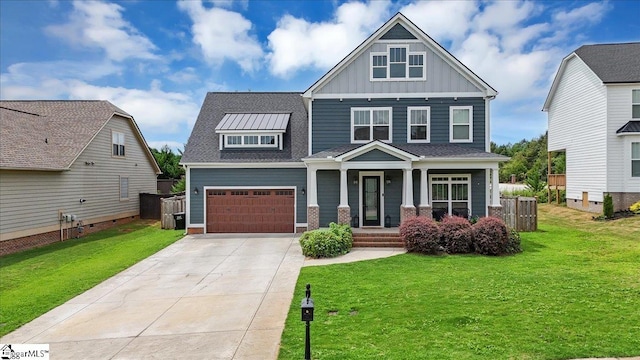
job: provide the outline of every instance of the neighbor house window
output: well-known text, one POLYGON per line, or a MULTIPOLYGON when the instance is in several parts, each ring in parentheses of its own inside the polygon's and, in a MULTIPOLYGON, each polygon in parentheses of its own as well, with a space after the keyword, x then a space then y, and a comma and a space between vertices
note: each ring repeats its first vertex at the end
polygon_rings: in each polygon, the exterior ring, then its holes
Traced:
POLYGON ((225 147, 229 148, 254 147, 278 147, 278 141, 281 137, 281 135, 269 135, 251 134, 249 135, 224 135, 225 147))
POLYGON ((446 214, 461 213, 465 212, 470 213, 471 206, 470 185, 470 175, 430 175, 431 191, 431 203, 433 209, 443 209, 446 214))
POLYGON ((128 177, 120 176, 119 180, 120 184, 119 189, 120 196, 120 200, 127 200, 129 197, 129 193, 128 182, 129 178, 128 177))
POLYGON ((473 127, 472 114, 473 110, 472 106, 452 106, 450 109, 450 142, 473 142, 473 127))
POLYGON ((370 59, 371 65, 371 80, 425 80, 425 62, 426 52, 414 52, 410 51, 408 46, 389 45, 386 52, 373 52, 370 59))
POLYGON ((429 132, 430 132, 430 107, 407 107, 408 119, 408 142, 429 142, 430 138, 429 132))
POLYGON ((115 156, 125 156, 125 137, 124 133, 116 132, 112 132, 112 155, 115 156))
POLYGON ((365 143, 374 140, 379 140, 387 142, 390 142, 391 138, 391 122, 392 112, 391 108, 352 108, 351 112, 352 124, 352 143, 365 143))
POLYGON ((632 142, 631 145, 631 176, 634 177, 640 177, 640 142, 632 142))
POLYGON ((640 119, 640 89, 636 89, 632 90, 632 118, 635 119, 640 119))

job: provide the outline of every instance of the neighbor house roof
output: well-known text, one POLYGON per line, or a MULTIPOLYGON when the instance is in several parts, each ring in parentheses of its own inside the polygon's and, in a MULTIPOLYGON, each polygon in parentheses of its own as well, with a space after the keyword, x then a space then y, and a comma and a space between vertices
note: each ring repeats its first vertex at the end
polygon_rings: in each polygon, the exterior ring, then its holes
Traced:
POLYGON ((181 159, 181 164, 233 162, 300 162, 302 157, 307 156, 307 138, 308 134, 307 113, 300 93, 296 92, 210 92, 206 96, 199 114, 181 159), (286 116, 279 117, 282 125, 287 127, 283 137, 283 149, 227 149, 220 151, 219 137, 216 133, 216 129, 220 130, 222 121, 231 119, 229 115, 234 113, 247 115, 266 114, 288 114, 288 125, 284 121, 286 116))
POLYGON ((640 121, 629 121, 615 132, 619 134, 640 133, 640 121))
POLYGON ((0 168, 5 169, 28 170, 51 170, 55 171, 68 170, 77 158, 99 132, 114 115, 119 115, 132 121, 134 130, 141 140, 156 171, 160 171, 131 115, 107 101, 39 101, 0 101, 0 168))
POLYGON ((543 106, 543 111, 548 111, 551 101, 556 91, 568 61, 575 57, 579 58, 604 84, 640 83, 640 42, 634 42, 632 43, 598 44, 590 45, 583 45, 563 59, 556 74, 548 95, 543 106))

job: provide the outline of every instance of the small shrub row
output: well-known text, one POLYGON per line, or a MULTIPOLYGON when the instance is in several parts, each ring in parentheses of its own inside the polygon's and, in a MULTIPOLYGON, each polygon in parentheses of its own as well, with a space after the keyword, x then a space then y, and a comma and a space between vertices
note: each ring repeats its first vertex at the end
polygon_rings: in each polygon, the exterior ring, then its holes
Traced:
POLYGON ((638 201, 630 206, 629 210, 634 213, 636 214, 640 214, 640 201, 638 201))
POLYGON ((321 229, 305 232, 301 237, 299 241, 301 246, 303 255, 315 258, 328 258, 346 254, 351 250, 353 243, 353 238, 351 228, 347 225, 339 225, 335 223, 331 223, 329 229, 321 229))
POLYGON ((407 251, 428 254, 439 254, 443 253, 456 254, 475 253, 494 256, 521 252, 520 237, 517 231, 507 228, 506 224, 500 219, 492 217, 480 218, 473 226, 466 218, 446 216, 439 225, 434 221, 425 217, 415 217, 405 220, 400 227, 400 234, 405 244, 407 251))

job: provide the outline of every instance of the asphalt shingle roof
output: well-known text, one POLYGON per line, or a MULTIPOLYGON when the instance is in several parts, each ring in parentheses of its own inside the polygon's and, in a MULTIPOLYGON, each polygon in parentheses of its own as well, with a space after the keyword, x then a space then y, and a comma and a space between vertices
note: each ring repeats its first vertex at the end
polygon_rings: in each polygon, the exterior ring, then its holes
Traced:
POLYGON ((629 121, 619 129, 615 132, 618 134, 625 133, 640 133, 640 121, 629 121))
MULTIPOLYGON (((462 158, 467 159, 471 158, 495 160, 508 160, 508 157, 501 155, 483 151, 478 149, 468 147, 454 144, 435 144, 430 143, 426 144, 388 144, 394 147, 417 156, 423 156, 426 158, 462 158)), ((312 159, 319 158, 336 157, 365 145, 359 144, 350 144, 319 152, 312 155, 306 158, 312 159)))
POLYGON ((183 154, 181 163, 238 162, 297 162, 307 155, 308 122, 307 113, 300 93, 290 92, 209 92, 205 99, 183 154), (219 135, 214 131, 222 119, 229 113, 291 113, 289 123, 283 139, 283 150, 275 149, 249 149, 219 150, 219 135))
POLYGON ((632 43, 606 44, 585 45, 578 48, 575 52, 604 83, 627 83, 640 82, 640 42, 632 43))
POLYGON ((19 169, 62 170, 69 168, 75 159, 88 144, 94 136, 115 113, 127 116, 131 116, 124 111, 107 101, 0 101, 0 168, 19 169))

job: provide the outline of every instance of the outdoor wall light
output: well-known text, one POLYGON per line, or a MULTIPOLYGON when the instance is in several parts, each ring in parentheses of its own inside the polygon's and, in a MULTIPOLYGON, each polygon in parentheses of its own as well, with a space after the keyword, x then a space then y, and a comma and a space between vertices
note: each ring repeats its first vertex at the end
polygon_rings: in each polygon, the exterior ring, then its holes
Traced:
POLYGON ((385 182, 387 185, 391 184, 391 177, 387 176, 386 178, 385 176, 385 182))
POLYGON ((353 184, 356 185, 358 184, 358 179, 357 177, 353 177, 353 184))
POLYGON ((303 187, 301 190, 301 193, 304 197, 306 194, 306 189, 303 187))
POLYGON ((199 194, 199 190, 196 186, 194 189, 194 194, 197 195, 199 194))

